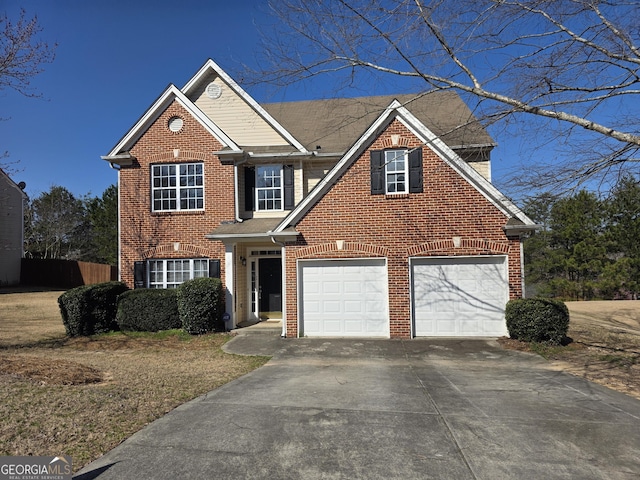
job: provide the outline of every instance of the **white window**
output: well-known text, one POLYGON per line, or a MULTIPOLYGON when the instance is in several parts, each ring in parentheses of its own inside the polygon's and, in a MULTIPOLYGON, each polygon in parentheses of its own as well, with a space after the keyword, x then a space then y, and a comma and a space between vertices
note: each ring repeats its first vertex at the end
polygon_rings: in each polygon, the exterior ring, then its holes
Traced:
POLYGON ((152 166, 152 211, 202 210, 204 206, 204 186, 203 163, 187 163, 185 164, 165 164, 152 166))
POLYGON ((258 211, 283 210, 283 192, 282 169, 282 165, 268 165, 266 166, 260 166, 256 167, 256 203, 258 211))
POLYGON ((194 278, 205 277, 209 276, 209 259, 182 259, 170 260, 148 260, 149 288, 176 288, 183 282, 194 278))
POLYGON ((408 193, 408 167, 407 152, 404 150, 387 150, 385 153, 385 176, 386 194, 399 194, 408 193))

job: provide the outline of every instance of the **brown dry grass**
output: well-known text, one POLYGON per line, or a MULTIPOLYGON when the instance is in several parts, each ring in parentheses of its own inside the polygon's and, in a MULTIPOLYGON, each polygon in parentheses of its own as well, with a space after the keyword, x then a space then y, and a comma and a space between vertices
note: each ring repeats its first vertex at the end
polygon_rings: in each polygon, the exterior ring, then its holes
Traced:
POLYGON ((222 353, 221 346, 232 337, 223 333, 194 337, 177 332, 137 335, 112 334, 85 338, 66 338, 57 306, 58 292, 6 293, 0 289, 0 419, 0 455, 71 455, 75 471, 115 446, 145 425, 183 403, 251 371, 268 361, 267 357, 242 357, 222 353))
POLYGON ((566 302, 570 312, 570 325, 568 335, 572 342, 565 346, 555 347, 528 344, 508 339, 501 339, 500 343, 507 348, 524 350, 539 353, 550 361, 550 367, 576 375, 640 399, 640 301, 592 301, 588 302, 566 302))

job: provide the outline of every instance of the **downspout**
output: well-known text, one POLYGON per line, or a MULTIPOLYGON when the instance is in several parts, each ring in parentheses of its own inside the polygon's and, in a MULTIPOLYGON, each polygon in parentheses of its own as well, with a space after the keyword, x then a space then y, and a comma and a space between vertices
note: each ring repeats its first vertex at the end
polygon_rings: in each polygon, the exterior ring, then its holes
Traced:
POLYGON ((270 234, 274 232, 267 232, 270 236, 273 243, 281 246, 282 277, 282 325, 281 338, 286 338, 286 318, 287 320, 286 314, 287 310, 286 305, 286 247, 284 242, 277 241, 275 237, 270 234))

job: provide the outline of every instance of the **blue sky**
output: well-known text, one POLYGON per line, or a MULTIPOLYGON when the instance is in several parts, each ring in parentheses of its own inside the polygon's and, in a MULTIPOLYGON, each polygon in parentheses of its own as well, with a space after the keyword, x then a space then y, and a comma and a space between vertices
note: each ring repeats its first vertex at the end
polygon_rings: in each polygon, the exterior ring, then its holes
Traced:
MULTIPOLYGON (((17 19, 20 7, 24 7, 29 18, 37 14, 42 29, 39 38, 51 44, 58 43, 54 62, 45 66, 45 71, 33 79, 32 85, 44 98, 28 98, 9 90, 0 91, 0 117, 8 119, 0 123, 0 152, 9 151, 10 158, 1 162, 19 162, 9 170, 15 182, 26 181, 26 192, 33 198, 54 185, 64 186, 75 195, 99 196, 110 185, 117 182, 117 174, 102 159, 171 82, 181 88, 210 57, 242 85, 242 79, 237 76, 243 64, 254 65, 259 54, 260 37, 258 30, 268 24, 266 1, 252 0, 181 0, 177 1, 95 0, 0 0, 0 12, 6 11, 11 18, 17 19)), ((284 91, 262 88, 246 88, 258 102, 319 98, 322 89, 320 81, 311 87, 295 87, 284 91)), ((493 153, 493 180, 499 187, 502 173, 511 168, 511 150, 519 148, 518 140, 496 138, 500 145, 493 153)), ((375 90, 369 94, 393 93, 375 90)))

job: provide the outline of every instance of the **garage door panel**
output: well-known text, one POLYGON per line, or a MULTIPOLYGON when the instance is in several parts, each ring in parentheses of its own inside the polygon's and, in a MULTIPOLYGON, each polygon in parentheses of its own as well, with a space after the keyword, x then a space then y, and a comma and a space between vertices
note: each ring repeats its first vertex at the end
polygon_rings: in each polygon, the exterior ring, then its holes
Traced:
POLYGON ((302 296, 301 329, 305 336, 389 336, 389 323, 387 303, 387 274, 385 261, 381 259, 355 259, 353 260, 325 260, 302 262, 300 266, 300 275, 302 286, 302 296))
POLYGON ((414 331, 416 336, 498 336, 506 334, 506 323, 504 319, 504 310, 508 296, 508 283, 505 257, 468 257, 464 258, 415 259, 412 263, 412 288, 414 331))

